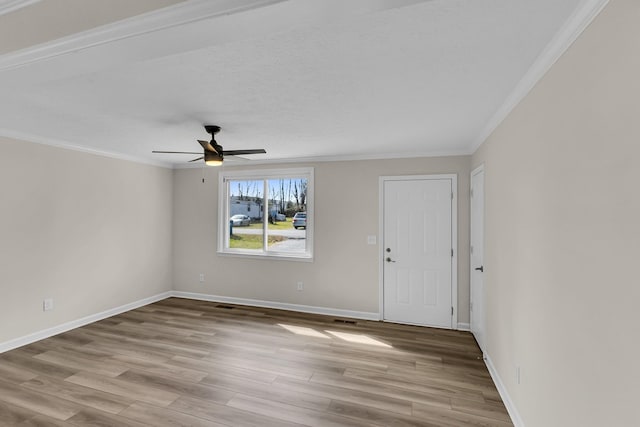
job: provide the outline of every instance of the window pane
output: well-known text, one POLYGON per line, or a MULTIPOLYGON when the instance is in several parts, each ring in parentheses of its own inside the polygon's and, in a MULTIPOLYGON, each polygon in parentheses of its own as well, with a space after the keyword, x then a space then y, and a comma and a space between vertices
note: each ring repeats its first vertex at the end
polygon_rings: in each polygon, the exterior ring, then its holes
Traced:
POLYGON ((274 252, 297 253, 305 253, 307 240, 306 219, 306 202, 308 182, 306 178, 288 178, 268 179, 269 201, 268 250, 274 252))
POLYGON ((313 260, 313 168, 292 168, 288 169, 274 169, 223 171, 219 173, 220 184, 218 214, 220 221, 218 225, 218 252, 242 256, 280 257, 303 260, 313 260))
POLYGON ((231 180, 229 183, 229 198, 228 202, 229 212, 229 223, 228 236, 229 248, 250 250, 263 251, 264 234, 263 229, 263 205, 264 181, 260 180, 231 180))

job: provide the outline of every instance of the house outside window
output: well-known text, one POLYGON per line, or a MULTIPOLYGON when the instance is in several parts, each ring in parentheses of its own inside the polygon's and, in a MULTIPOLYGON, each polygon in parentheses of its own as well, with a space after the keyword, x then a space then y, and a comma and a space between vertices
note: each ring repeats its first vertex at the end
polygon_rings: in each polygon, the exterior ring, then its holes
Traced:
POLYGON ((311 260, 313 252, 313 168, 294 168, 290 169, 271 169, 247 171, 222 171, 219 176, 219 204, 218 253, 232 255, 252 257, 271 257, 304 260, 311 260))

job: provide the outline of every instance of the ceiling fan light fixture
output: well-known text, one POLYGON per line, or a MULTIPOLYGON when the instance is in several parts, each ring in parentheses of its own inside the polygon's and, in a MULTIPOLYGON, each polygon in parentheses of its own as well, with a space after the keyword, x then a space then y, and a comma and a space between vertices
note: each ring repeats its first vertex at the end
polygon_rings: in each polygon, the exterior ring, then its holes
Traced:
MULTIPOLYGON (((218 144, 214 137, 215 134, 220 131, 220 127, 213 125, 205 125, 205 129, 211 136, 211 141, 197 140, 203 150, 203 155, 195 159, 189 160, 190 163, 202 160, 204 159, 206 166, 218 166, 222 165, 224 158, 224 153, 228 156, 238 156, 248 154, 266 154, 266 149, 228 150, 225 152, 222 146, 218 144)), ((153 153, 182 154, 201 154, 197 152, 167 151, 158 151, 154 150, 153 153)))
POLYGON ((207 151, 205 151, 204 154, 205 160, 205 164, 209 166, 218 166, 222 165, 223 161, 223 155, 218 153, 207 151))

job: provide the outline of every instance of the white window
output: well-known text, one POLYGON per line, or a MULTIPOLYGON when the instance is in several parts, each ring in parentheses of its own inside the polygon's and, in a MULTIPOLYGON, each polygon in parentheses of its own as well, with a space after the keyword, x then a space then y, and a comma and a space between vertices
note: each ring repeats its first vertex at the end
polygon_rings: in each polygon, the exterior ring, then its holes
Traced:
POLYGON ((290 258, 305 260, 312 260, 313 238, 313 168, 240 171, 221 171, 219 177, 219 204, 218 253, 229 254, 245 256, 290 258))

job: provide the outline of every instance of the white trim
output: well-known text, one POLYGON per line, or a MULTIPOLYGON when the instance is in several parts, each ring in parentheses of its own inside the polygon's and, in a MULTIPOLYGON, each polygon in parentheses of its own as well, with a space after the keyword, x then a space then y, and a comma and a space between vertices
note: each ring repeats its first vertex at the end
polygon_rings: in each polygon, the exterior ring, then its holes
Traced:
POLYGON ((470 331, 470 323, 460 322, 458 322, 457 325, 457 330, 464 331, 470 331))
POLYGON ((268 253, 256 253, 247 251, 245 252, 241 250, 237 250, 233 252, 217 252, 217 255, 223 257, 234 257, 246 259, 251 259, 271 261, 285 261, 304 262, 313 263, 314 261, 313 257, 307 256, 306 254, 298 253, 277 252, 273 251, 268 253))
MULTIPOLYGON (((379 246, 379 320, 384 320, 384 231, 384 183, 388 181, 417 180, 429 180, 450 179, 453 195, 451 217, 452 223, 451 236, 453 253, 451 277, 451 303, 453 307, 453 313, 451 317, 450 329, 456 329, 457 325, 458 311, 458 220, 457 212, 458 206, 458 193, 457 174, 432 174, 428 175, 383 176, 379 176, 379 210, 378 214, 379 222, 379 241, 382 242, 379 246)), ((419 325, 422 326, 430 326, 428 325, 419 325)))
POLYGON ((482 131, 474 141, 471 147, 471 152, 475 152, 479 147, 507 117, 542 78, 608 3, 610 0, 584 0, 582 5, 573 13, 538 57, 501 106, 490 119, 482 131))
POLYGON ((0 354, 59 334, 110 317, 156 302, 172 297, 191 299, 204 301, 219 302, 249 306, 269 308, 291 311, 367 320, 379 321, 379 313, 365 312, 313 306, 231 297, 176 291, 169 291, 94 314, 20 337, 0 343, 0 354))
POLYGON ((12 69, 86 49, 134 37, 185 24, 204 20, 217 16, 229 15, 278 3, 284 0, 238 0, 228 1, 190 0, 167 7, 84 31, 41 44, 6 54, 0 56, 0 71, 12 69))
MULTIPOLYGON (((284 158, 261 159, 253 158, 247 162, 237 163, 229 163, 225 160, 224 167, 228 168, 233 167, 241 167, 249 165, 279 164, 298 163, 328 162, 349 161, 380 160, 425 158, 444 157, 467 156, 472 155, 474 152, 468 149, 462 150, 440 151, 432 151, 413 153, 384 153, 355 155, 329 156, 284 158)), ((201 164, 185 163, 174 164, 174 169, 188 169, 201 167, 201 164)))
MULTIPOLYGON (((412 154, 399 154, 395 153, 387 154, 341 156, 327 156, 296 158, 254 159, 240 163, 230 163, 227 159, 223 164, 224 170, 230 170, 230 168, 245 168, 260 165, 298 164, 320 162, 356 161, 400 159, 430 158, 458 156, 467 156, 474 153, 468 150, 446 152, 427 152, 412 154)), ((172 163, 150 160, 146 158, 128 155, 116 152, 96 149, 77 145, 67 141, 23 133, 0 128, 0 136, 17 140, 81 152, 98 156, 128 161, 171 169, 200 169, 204 166, 201 162, 192 163, 172 163)))
POLYGON ((452 189, 453 195, 451 203, 452 215, 451 234, 453 255, 452 258, 452 269, 451 273, 452 287, 452 305, 454 309, 454 312, 451 318, 451 328, 454 329, 457 324, 458 318, 458 250, 458 190, 457 173, 449 175, 452 182, 452 189))
POLYGON ((475 168, 470 172, 470 177, 471 177, 477 174, 482 171, 484 171, 484 163, 481 164, 475 168))
MULTIPOLYGON (((218 175, 218 212, 217 255, 234 256, 246 258, 254 258, 290 260, 313 262, 314 234, 314 167, 309 167, 299 168, 259 169, 245 169, 232 171, 226 170, 221 170, 218 175), (227 181, 232 180, 266 180, 276 178, 292 178, 294 177, 307 178, 306 210, 307 214, 306 224, 305 253, 294 253, 271 251, 266 250, 266 245, 262 252, 257 252, 238 249, 229 249, 228 244, 229 236, 228 232, 229 204, 229 193, 227 181)), ((264 218, 267 219, 267 204, 264 204, 264 218)))
MULTIPOLYGON (((469 196, 469 240, 470 244, 469 261, 469 294, 470 306, 474 303, 473 296, 473 272, 475 267, 473 264, 473 255, 471 252, 471 237, 472 239, 474 229, 473 225, 473 208, 472 197, 471 195, 474 190, 473 185, 474 176, 480 173, 484 173, 484 162, 471 171, 469 178, 469 187, 470 191, 469 196)), ((483 174, 483 191, 482 234, 482 250, 483 258, 482 265, 487 266, 484 259, 485 247, 485 206, 484 183, 485 179, 483 174)), ((471 331, 480 347, 484 352, 483 346, 486 347, 486 337, 487 333, 486 328, 486 321, 484 321, 482 325, 484 328, 484 335, 481 340, 476 336, 471 329, 471 324, 473 320, 472 314, 470 309, 469 321, 469 331, 471 331)), ((481 311, 484 316, 485 304, 485 299, 483 295, 481 311)), ((483 276, 483 288, 486 289, 484 280, 486 276, 483 276)))
POLYGON ((244 179, 249 180, 261 179, 268 178, 280 178, 284 176, 304 176, 313 172, 313 167, 302 167, 300 168, 288 168, 266 169, 251 169, 228 171, 221 171, 225 178, 230 178, 234 180, 240 180, 244 179))
POLYGON ((130 303, 68 322, 49 328, 1 343, 0 344, 0 353, 8 351, 67 331, 128 311, 159 301, 168 298, 172 296, 172 290, 130 303))
POLYGON ((511 399, 504 384, 499 375, 488 354, 484 353, 483 357, 491 377, 499 393, 515 427, 526 427, 515 405, 511 399))
POLYGON ((199 300, 204 301, 217 302, 242 305, 247 306, 268 308, 307 313, 326 315, 376 321, 379 321, 379 314, 372 312, 364 312, 332 308, 285 303, 270 301, 240 298, 188 292, 177 291, 173 291, 172 296, 174 297, 199 300))
POLYGON ((41 0, 0 0, 0 16, 20 9, 28 6, 35 3, 39 2, 41 0))
POLYGON ((384 322, 384 245, 385 241, 384 236, 384 187, 385 177, 381 176, 379 179, 379 199, 378 220, 379 218, 378 231, 379 253, 378 260, 379 304, 379 320, 384 322))
POLYGON ((129 161, 137 163, 166 168, 173 169, 172 165, 168 163, 157 161, 152 161, 145 158, 132 156, 114 152, 104 151, 76 145, 65 141, 42 137, 4 129, 0 129, 0 137, 8 138, 37 144, 50 146, 62 149, 80 152, 97 156, 129 161))

